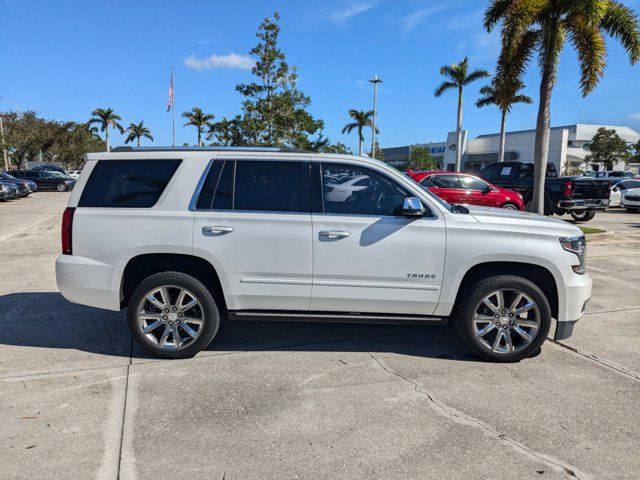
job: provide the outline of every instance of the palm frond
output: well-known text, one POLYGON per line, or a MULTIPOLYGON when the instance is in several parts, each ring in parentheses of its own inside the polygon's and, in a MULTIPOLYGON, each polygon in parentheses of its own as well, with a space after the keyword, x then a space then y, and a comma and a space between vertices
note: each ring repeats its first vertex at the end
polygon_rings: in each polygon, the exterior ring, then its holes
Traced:
POLYGON ((570 41, 574 46, 579 56, 581 74, 579 82, 583 97, 588 95, 597 85, 604 73, 604 69, 606 65, 606 48, 604 39, 596 26, 579 18, 572 18, 566 23, 570 41))
POLYGON ((490 33, 496 25, 505 17, 508 11, 517 0, 494 0, 485 11, 483 22, 484 28, 490 33))
POLYGON ((607 9, 601 22, 601 28, 609 35, 619 41, 628 53, 631 63, 634 64, 640 59, 640 23, 637 14, 630 8, 614 0, 607 1, 607 9))
POLYGON ((440 97, 443 93, 451 89, 455 89, 459 87, 456 83, 448 81, 445 81, 438 86, 435 91, 434 94, 436 97, 440 97))
POLYGON ((485 70, 479 69, 472 72, 468 75, 465 77, 463 85, 466 85, 465 86, 480 79, 490 77, 490 73, 485 70))

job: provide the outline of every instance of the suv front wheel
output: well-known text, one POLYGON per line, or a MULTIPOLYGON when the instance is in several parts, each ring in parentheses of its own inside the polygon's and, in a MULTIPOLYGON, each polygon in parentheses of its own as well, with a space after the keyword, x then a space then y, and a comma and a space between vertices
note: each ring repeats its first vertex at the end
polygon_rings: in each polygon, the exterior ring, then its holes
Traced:
POLYGON ((216 335, 220 324, 219 310, 210 291, 196 278, 180 272, 162 272, 150 276, 141 282, 131 296, 128 306, 128 325, 135 339, 145 349, 157 355, 168 358, 189 358, 207 347, 216 335))
POLYGON ((537 285, 523 277, 507 275, 486 278, 461 292, 461 300, 465 303, 457 308, 453 319, 458 336, 471 352, 483 359, 498 362, 515 362, 533 355, 545 340, 551 325, 551 308, 545 295, 537 285))

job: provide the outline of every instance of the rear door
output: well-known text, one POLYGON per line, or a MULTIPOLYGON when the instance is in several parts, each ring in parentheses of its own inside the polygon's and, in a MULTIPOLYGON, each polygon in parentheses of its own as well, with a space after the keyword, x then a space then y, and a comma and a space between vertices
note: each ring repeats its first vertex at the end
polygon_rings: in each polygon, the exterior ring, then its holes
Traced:
POLYGON ((340 162, 314 163, 312 169, 312 181, 321 200, 314 202, 313 225, 313 289, 310 310, 325 312, 389 313, 423 315, 433 314, 439 298, 445 257, 445 222, 441 215, 431 212, 420 218, 409 218, 398 215, 404 199, 412 195, 406 188, 384 173, 371 168, 340 162), (337 201, 328 195, 328 174, 342 173, 369 177, 369 188, 354 193, 349 200, 337 201))
POLYGON ((431 186, 430 191, 447 202, 450 203, 467 203, 464 201, 465 196, 458 179, 458 176, 453 174, 438 174, 431 177, 431 186))
POLYGON ((229 156, 217 158, 209 171, 196 204, 193 237, 194 254, 210 259, 221 275, 228 307, 233 310, 308 310, 311 294, 312 274, 311 199, 309 176, 309 157, 288 157, 287 161, 266 158, 254 159, 229 156))

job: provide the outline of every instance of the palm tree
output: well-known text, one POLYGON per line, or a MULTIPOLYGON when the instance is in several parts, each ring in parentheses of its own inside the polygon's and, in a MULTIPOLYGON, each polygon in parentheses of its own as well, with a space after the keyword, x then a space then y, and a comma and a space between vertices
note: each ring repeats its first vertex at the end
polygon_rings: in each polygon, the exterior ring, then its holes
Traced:
POLYGON ((506 85, 498 85, 494 80, 492 84, 483 86, 479 91, 483 96, 476 101, 476 107, 481 108, 490 105, 496 105, 499 109, 501 113, 500 142, 498 156, 498 161, 503 163, 505 155, 506 131, 506 117, 510 112, 514 104, 521 103, 532 104, 534 99, 519 92, 525 87, 521 81, 517 79, 506 85))
POLYGON ((110 151, 109 132, 109 128, 110 126, 117 130, 122 134, 124 129, 120 123, 121 117, 114 113, 113 109, 109 108, 105 109, 101 108, 97 108, 92 112, 92 116, 86 125, 90 126, 96 122, 99 126, 101 131, 105 132, 105 139, 107 151, 110 151))
POLYGON ((455 170, 460 172, 462 154, 461 150, 462 136, 462 119, 463 97, 463 91, 464 87, 479 79, 489 77, 489 73, 487 71, 480 69, 469 72, 468 58, 466 56, 462 61, 457 64, 441 66, 440 74, 450 79, 444 82, 435 90, 435 96, 439 97, 445 92, 450 89, 457 89, 458 93, 457 133, 456 154, 456 161, 455 170))
POLYGON ((197 129, 197 145, 201 147, 201 138, 204 127, 211 128, 211 122, 214 118, 214 114, 207 114, 203 112, 203 110, 197 107, 193 107, 191 111, 185 112, 181 116, 189 121, 183 126, 195 126, 197 129))
POLYGON ((615 0, 579 0, 571 1, 549 0, 492 0, 485 13, 484 24, 487 31, 492 31, 498 24, 502 25, 502 48, 498 62, 497 77, 511 77, 520 78, 533 56, 538 53, 541 72, 540 97, 536 128, 536 136, 534 154, 535 164, 533 210, 539 213, 544 212, 544 184, 549 147, 550 125, 550 109, 552 93, 556 80, 560 54, 568 39, 576 51, 581 72, 579 81, 582 95, 586 96, 594 90, 604 73, 607 53, 604 36, 608 35, 619 41, 625 49, 632 65, 640 59, 640 27, 637 15, 632 9, 615 0))
POLYGON ((148 138, 152 141, 154 140, 149 129, 145 126, 142 121, 137 124, 133 123, 132 122, 126 130, 129 134, 125 140, 125 144, 137 140, 137 146, 140 147, 140 141, 142 137, 148 138))
MULTIPOLYGON (((373 110, 367 112, 360 110, 350 109, 348 113, 351 118, 355 121, 345 125, 342 130, 342 134, 349 134, 355 129, 357 130, 359 143, 358 144, 358 155, 362 156, 362 148, 364 140, 363 131, 363 127, 371 127, 372 124, 373 110)), ((380 132, 376 127, 376 133, 380 132)))

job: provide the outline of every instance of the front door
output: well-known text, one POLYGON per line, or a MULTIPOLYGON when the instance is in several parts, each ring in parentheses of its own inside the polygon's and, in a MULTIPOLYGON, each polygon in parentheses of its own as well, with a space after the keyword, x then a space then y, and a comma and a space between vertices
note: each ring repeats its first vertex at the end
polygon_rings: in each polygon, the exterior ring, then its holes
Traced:
POLYGON ((312 280, 312 240, 310 204, 309 157, 291 161, 247 160, 229 158, 215 160, 208 174, 196 205, 193 235, 194 253, 209 259, 220 275, 228 308, 235 310, 308 310, 312 280))
POLYGON ((431 212, 420 218, 407 218, 399 215, 404 197, 415 196, 385 173, 369 168, 342 163, 325 162, 317 168, 318 174, 313 176, 313 182, 322 182, 322 201, 317 209, 314 204, 313 223, 313 288, 310 310, 326 312, 353 312, 428 315, 433 314, 439 298, 445 257, 445 224, 442 215, 431 212), (338 200, 331 194, 331 178, 346 175, 368 179, 369 187, 354 192, 349 197, 338 200))

